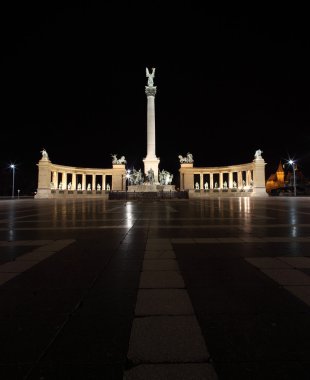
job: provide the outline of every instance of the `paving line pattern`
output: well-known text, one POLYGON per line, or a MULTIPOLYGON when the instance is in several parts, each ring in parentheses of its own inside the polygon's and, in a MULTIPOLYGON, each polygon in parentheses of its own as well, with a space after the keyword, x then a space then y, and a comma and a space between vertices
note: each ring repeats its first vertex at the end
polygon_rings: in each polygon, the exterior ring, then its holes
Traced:
POLYGON ((256 257, 244 258, 247 262, 253 265, 292 294, 308 305, 310 306, 310 276, 303 272, 302 269, 310 269, 310 257, 299 256, 291 257, 284 256, 275 258, 267 257, 256 257))
POLYGON ((154 380, 163 379, 168 380, 172 379, 197 380, 217 380, 217 375, 213 367, 209 362, 210 357, 182 277, 170 239, 163 239, 151 238, 147 240, 135 311, 135 316, 132 327, 127 358, 132 367, 124 372, 124 380, 136 380, 143 379, 154 380))
POLYGON ((0 285, 14 278, 18 275, 33 267, 35 265, 56 253, 71 244, 76 241, 73 239, 63 239, 61 240, 48 240, 14 241, 10 242, 6 241, 1 241, 0 246, 34 246, 38 245, 40 246, 27 253, 17 257, 14 261, 7 262, 1 265, 0 266, 0 285))

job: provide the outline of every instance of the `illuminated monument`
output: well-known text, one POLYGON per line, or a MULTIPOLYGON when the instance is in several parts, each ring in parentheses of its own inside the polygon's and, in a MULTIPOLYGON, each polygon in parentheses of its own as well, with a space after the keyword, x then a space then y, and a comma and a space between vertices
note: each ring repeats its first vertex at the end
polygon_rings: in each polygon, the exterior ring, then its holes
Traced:
POLYGON ((155 126, 155 104, 156 86, 153 85, 154 83, 153 79, 155 75, 155 68, 152 68, 152 72, 150 73, 147 67, 146 70, 146 77, 148 77, 148 84, 145 88, 145 92, 147 96, 147 154, 143 161, 144 163, 144 170, 146 176, 148 173, 151 168, 154 174, 155 183, 158 183, 158 168, 160 160, 156 156, 155 126))
MULTIPOLYGON (((147 154, 143 160, 145 177, 141 170, 134 170, 131 174, 126 168, 126 160, 124 155, 119 160, 116 155, 112 155, 112 168, 85 168, 61 165, 52 163, 45 149, 41 150, 42 156, 38 164, 38 186, 35 198, 52 198, 109 197, 109 192, 138 193, 153 192, 155 197, 160 193, 175 192, 175 185, 171 185, 173 176, 166 170, 159 171, 159 165, 160 161, 156 154, 155 117, 155 104, 156 86, 154 86, 155 68, 150 72, 146 67, 147 84, 145 91, 147 98, 147 154)), ((259 148, 255 153, 253 161, 247 163, 220 167, 195 167, 193 156, 189 151, 186 157, 179 155, 180 165, 179 173, 180 177, 180 190, 187 192, 190 198, 207 198, 211 196, 235 196, 239 197, 250 196, 267 196, 265 182, 265 162, 262 156, 262 152, 259 148)))

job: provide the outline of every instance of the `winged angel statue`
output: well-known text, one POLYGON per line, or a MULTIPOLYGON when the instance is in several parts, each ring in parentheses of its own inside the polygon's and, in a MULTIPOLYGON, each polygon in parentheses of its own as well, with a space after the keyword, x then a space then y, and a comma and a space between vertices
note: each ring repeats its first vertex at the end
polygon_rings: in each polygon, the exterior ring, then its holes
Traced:
POLYGON ((146 68, 146 76, 148 79, 148 85, 149 87, 153 87, 154 82, 153 79, 155 75, 155 68, 152 68, 152 73, 149 72, 148 68, 146 68))

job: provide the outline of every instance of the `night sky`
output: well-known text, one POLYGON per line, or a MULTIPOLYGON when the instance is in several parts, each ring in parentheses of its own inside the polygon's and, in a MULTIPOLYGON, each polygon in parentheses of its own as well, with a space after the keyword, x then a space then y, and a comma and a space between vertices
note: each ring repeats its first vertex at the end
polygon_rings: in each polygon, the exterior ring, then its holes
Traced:
POLYGON ((255 151, 261 149, 266 163, 266 178, 275 171, 280 160, 295 159, 305 175, 310 176, 310 68, 309 49, 310 27, 306 10, 283 6, 274 11, 261 8, 250 10, 225 9, 178 3, 168 9, 167 3, 136 5, 104 1, 101 6, 76 2, 72 6, 36 3, 20 5, 11 4, 2 9, 1 85, 2 99, 1 123, 2 137, 0 156, 0 195, 9 195, 12 175, 8 165, 16 163, 16 186, 24 194, 34 192, 37 186, 37 163, 41 157, 42 148, 46 149, 53 163, 77 166, 103 168, 111 167, 111 154, 125 155, 129 168, 144 169, 142 160, 146 154, 146 86, 145 67, 156 68, 154 83, 157 87, 155 102, 156 116, 156 153, 160 160, 160 169, 170 170, 177 179, 179 164, 178 155, 194 154, 195 166, 217 166, 247 163, 253 160, 255 151))

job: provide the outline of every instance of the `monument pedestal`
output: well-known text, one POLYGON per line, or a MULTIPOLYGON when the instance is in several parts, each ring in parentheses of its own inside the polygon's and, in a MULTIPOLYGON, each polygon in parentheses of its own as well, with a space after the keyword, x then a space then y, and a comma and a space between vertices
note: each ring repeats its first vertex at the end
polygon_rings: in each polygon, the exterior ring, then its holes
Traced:
POLYGON ((150 184, 142 184, 140 185, 129 185, 127 191, 130 192, 166 192, 175 191, 175 185, 170 185, 150 184))

